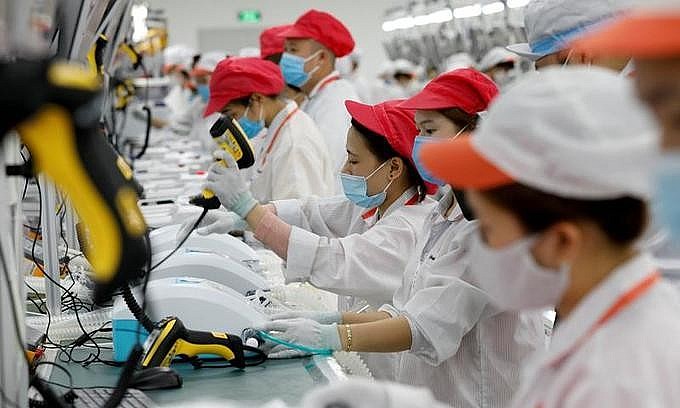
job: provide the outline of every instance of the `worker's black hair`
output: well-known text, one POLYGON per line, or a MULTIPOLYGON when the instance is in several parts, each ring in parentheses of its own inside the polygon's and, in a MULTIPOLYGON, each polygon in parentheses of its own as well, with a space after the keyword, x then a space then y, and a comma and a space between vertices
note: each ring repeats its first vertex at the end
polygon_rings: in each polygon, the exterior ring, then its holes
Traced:
POLYGON ((403 157, 392 148, 385 136, 377 133, 367 128, 352 118, 351 124, 364 139, 371 153, 378 158, 379 162, 384 162, 394 157, 400 157, 405 165, 410 184, 418 187, 419 193, 419 201, 423 201, 427 193, 427 188, 418 171, 413 164, 410 157, 403 157))
POLYGON ((272 62, 278 65, 281 59, 283 54, 281 53, 276 53, 265 57, 264 59, 272 62))
POLYGON ((479 118, 478 114, 469 114, 459 108, 450 108, 446 109, 442 109, 437 111, 450 120, 460 129, 466 127, 466 131, 470 131, 474 130, 477 126, 479 118))
POLYGON ((514 68, 515 66, 515 62, 513 61, 504 61, 494 66, 501 69, 510 70, 514 68))
MULTIPOLYGON (((250 99, 252 95, 250 95, 230 101, 229 104, 236 104, 241 105, 245 107, 249 106, 250 102, 250 99)), ((278 95, 264 95, 270 98, 277 98, 278 95)))
POLYGON ((565 198, 550 194, 519 184, 512 184, 480 192, 485 197, 495 204, 508 210, 516 216, 529 233, 535 233, 543 231, 555 224, 562 221, 588 221, 594 223, 615 245, 629 245, 642 235, 648 223, 648 212, 647 205, 642 200, 628 196, 614 199, 600 200, 582 200, 565 198))

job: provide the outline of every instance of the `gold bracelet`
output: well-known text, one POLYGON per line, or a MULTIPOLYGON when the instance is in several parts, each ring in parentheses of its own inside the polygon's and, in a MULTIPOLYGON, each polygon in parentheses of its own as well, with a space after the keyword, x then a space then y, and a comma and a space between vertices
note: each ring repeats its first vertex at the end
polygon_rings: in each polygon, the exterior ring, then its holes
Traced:
POLYGON ((347 338, 346 345, 346 350, 344 351, 350 352, 352 348, 352 333, 351 326, 349 325, 345 325, 346 334, 347 338))

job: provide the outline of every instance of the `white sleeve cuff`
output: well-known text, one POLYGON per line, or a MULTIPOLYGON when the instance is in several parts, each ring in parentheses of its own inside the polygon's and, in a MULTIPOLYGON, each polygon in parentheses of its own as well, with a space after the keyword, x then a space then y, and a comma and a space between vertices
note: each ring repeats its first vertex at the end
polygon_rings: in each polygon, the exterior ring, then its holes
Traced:
POLYGON ((303 282, 309 279, 319 243, 320 238, 318 235, 294 226, 291 231, 287 255, 286 267, 284 272, 286 283, 297 282, 303 282))
POLYGON ((294 226, 301 226, 303 218, 302 206, 300 201, 296 199, 289 199, 287 200, 280 200, 272 202, 275 207, 277 216, 287 223, 294 226))
POLYGON ((377 310, 381 312, 385 312, 389 314, 391 318, 395 318, 400 316, 401 312, 391 304, 384 304, 377 310))

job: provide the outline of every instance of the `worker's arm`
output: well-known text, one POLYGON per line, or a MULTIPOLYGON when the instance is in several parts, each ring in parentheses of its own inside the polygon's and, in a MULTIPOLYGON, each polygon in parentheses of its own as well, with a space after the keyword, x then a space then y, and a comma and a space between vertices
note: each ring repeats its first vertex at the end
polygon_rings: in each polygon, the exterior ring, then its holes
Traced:
POLYGON ((342 324, 351 324, 366 323, 388 319, 391 317, 389 313, 382 311, 375 312, 355 313, 342 313, 342 324))
POLYGON ((362 352, 397 352, 406 351, 411 348, 411 332, 408 320, 404 317, 398 317, 396 318, 383 319, 374 322, 345 325, 338 325, 338 330, 343 350, 348 350, 362 352), (350 332, 351 334, 351 345, 349 344, 350 332))

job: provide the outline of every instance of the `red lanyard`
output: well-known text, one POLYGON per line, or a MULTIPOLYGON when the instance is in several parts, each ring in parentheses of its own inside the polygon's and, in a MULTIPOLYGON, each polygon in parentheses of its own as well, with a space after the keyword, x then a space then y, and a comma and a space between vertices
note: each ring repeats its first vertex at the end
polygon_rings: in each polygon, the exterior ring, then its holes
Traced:
POLYGON ((262 167, 264 167, 268 156, 271 152, 276 141, 282 129, 299 110, 299 108, 297 107, 287 115, 282 122, 278 127, 274 133, 268 146, 266 150, 262 156, 259 173, 261 171, 262 167))
POLYGON ((316 91, 314 95, 318 94, 319 93, 327 86, 331 83, 340 79, 340 75, 335 75, 325 79, 319 86, 316 91))
POLYGON ((550 365, 554 368, 558 366, 572 354, 599 329, 628 306, 647 292, 653 285, 659 281, 660 275, 657 270, 649 275, 624 294, 613 304, 605 312, 588 331, 585 335, 580 338, 573 346, 552 362, 550 365))

